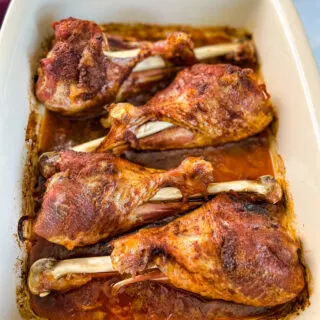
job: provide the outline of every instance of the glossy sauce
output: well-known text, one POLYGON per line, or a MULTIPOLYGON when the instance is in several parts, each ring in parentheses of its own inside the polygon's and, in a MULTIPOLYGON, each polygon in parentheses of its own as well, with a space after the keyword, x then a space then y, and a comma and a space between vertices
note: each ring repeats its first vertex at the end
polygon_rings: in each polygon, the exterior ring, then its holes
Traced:
MULTIPOLYGON (((260 318, 266 319, 275 314, 287 314, 297 305, 297 301, 274 308, 260 308, 240 305, 223 301, 209 301, 187 292, 176 289, 164 284, 148 282, 138 283, 123 288, 118 292, 113 292, 111 284, 120 279, 120 277, 102 275, 81 288, 64 293, 52 293, 48 296, 43 298, 31 296, 32 309, 39 315, 51 319, 160 319, 180 320, 187 319, 191 320, 204 319, 237 319, 260 318)), ((125 157, 129 160, 150 167, 167 169, 177 166, 186 156, 202 156, 213 164, 216 181, 225 181, 243 179, 255 179, 262 175, 273 174, 273 169, 269 150, 270 132, 267 130, 260 134, 242 141, 221 146, 198 149, 145 152, 141 151, 127 151, 125 157)), ((75 120, 66 119, 47 110, 42 121, 41 132, 40 152, 64 149, 97 138, 106 134, 106 130, 100 125, 99 119, 75 120)), ((63 259, 76 257, 108 255, 109 249, 106 242, 69 251, 62 247, 51 243, 43 239, 36 238, 30 250, 29 265, 39 258, 52 257, 59 259, 63 259)), ((197 45, 229 41, 220 36, 210 40, 210 27, 208 30, 188 31, 197 36, 197 45)), ((141 39, 148 38, 147 27, 125 28, 119 25, 117 31, 128 36, 139 35, 141 39)), ((154 39, 163 37, 165 28, 158 28, 150 33, 154 39)), ((146 94, 130 100, 131 103, 141 104, 150 97, 146 94)))

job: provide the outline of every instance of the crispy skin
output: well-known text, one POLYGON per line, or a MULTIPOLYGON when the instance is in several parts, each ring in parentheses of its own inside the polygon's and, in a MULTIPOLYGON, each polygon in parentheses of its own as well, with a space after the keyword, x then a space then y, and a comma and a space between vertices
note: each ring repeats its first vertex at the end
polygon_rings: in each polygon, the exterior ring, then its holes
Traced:
POLYGON ((122 273, 136 274, 144 271, 152 265, 157 265, 174 286, 214 299, 221 299, 254 306, 272 306, 285 303, 296 297, 305 286, 303 268, 299 261, 297 253, 299 244, 292 240, 283 228, 269 217, 255 205, 238 197, 225 194, 221 194, 192 213, 176 220, 163 227, 141 230, 135 234, 123 237, 113 242, 114 249, 111 255, 114 268, 122 273))
POLYGON ((76 246, 81 246, 95 243, 102 239, 110 237, 130 229, 156 220, 162 217, 175 214, 195 207, 194 203, 145 204, 159 189, 166 186, 171 186, 179 188, 185 197, 197 193, 205 193, 209 183, 213 181, 213 169, 210 163, 200 159, 191 157, 185 160, 175 169, 167 171, 146 168, 116 157, 110 154, 94 153, 77 153, 70 150, 58 153, 51 153, 41 158, 40 169, 45 178, 50 178, 47 182, 47 188, 42 205, 33 229, 36 234, 50 241, 64 246, 70 250, 76 246))
POLYGON ((132 149, 162 149, 188 148, 222 144, 228 142, 240 140, 260 132, 273 120, 273 109, 269 102, 269 97, 263 84, 258 84, 254 77, 253 70, 245 69, 226 64, 209 65, 205 64, 197 64, 180 72, 170 86, 158 93, 144 107, 137 107, 123 103, 112 105, 108 119, 104 121, 104 125, 112 128, 103 143, 99 146, 98 151, 102 152, 111 149, 124 151, 116 147, 126 141, 132 149), (137 140, 134 132, 144 123, 156 120, 166 121, 173 123, 174 127, 148 137, 137 140))
POLYGON ((166 40, 154 43, 142 42, 139 53, 135 58, 110 58, 105 56, 103 52, 109 50, 108 41, 98 25, 90 21, 68 18, 52 24, 55 34, 53 46, 46 58, 42 59, 38 71, 38 80, 36 84, 36 97, 45 104, 47 108, 65 115, 79 116, 100 114, 103 110, 102 106, 106 103, 114 102, 121 85, 129 75, 131 71, 137 63, 149 56, 160 55, 165 59, 177 64, 190 64, 195 62, 193 50, 193 44, 187 34, 180 32, 172 32, 166 40))

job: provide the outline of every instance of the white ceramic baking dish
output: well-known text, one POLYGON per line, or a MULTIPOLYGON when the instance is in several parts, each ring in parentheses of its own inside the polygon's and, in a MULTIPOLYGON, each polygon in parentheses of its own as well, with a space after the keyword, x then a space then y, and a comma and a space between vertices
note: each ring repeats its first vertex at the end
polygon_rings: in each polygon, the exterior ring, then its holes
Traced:
POLYGON ((0 210, 1 215, 0 234, 0 319, 5 320, 21 319, 16 304, 15 292, 19 279, 15 265, 21 253, 14 236, 18 219, 21 213, 21 183, 26 154, 25 131, 29 113, 29 94, 33 65, 42 40, 51 32, 50 22, 70 16, 102 22, 142 22, 166 24, 171 23, 199 25, 230 25, 236 27, 245 27, 253 33, 261 61, 263 75, 280 119, 277 144, 280 153, 283 157, 287 172, 286 176, 293 196, 297 222, 297 229, 303 241, 305 258, 313 276, 311 292, 311 305, 297 319, 320 319, 320 204, 320 133, 319 129, 320 113, 320 84, 318 72, 301 24, 291 0, 163 0, 159 1, 141 0, 13 0, 3 24, 0 36, 0 162, 1 173, 0 210))

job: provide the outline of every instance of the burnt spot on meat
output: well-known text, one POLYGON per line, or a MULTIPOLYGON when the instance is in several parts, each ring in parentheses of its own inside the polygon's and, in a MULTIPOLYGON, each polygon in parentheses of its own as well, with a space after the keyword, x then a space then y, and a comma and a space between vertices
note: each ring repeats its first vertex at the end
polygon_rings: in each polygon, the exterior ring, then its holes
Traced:
POLYGON ((152 247, 151 253, 151 257, 156 257, 165 256, 166 254, 166 252, 164 248, 162 247, 154 247, 153 249, 152 247))
POLYGON ((101 34, 97 34, 95 37, 95 39, 101 42, 102 42, 103 38, 101 34))
POLYGON ((244 204, 243 205, 243 210, 249 212, 253 212, 257 214, 264 215, 268 216, 268 212, 265 207, 262 206, 257 204, 251 203, 246 203, 244 204))
POLYGON ((84 93, 83 93, 79 96, 81 96, 81 99, 84 99, 82 100, 87 101, 93 98, 96 94, 95 92, 86 92, 84 93))
POLYGON ((204 83, 202 84, 201 84, 197 86, 198 94, 200 95, 204 94, 206 90, 209 85, 208 83, 204 83))
POLYGON ((236 236, 232 232, 228 232, 224 237, 221 246, 221 260, 223 269, 228 273, 232 273, 236 270, 237 266, 236 256, 237 244, 236 236))
POLYGON ((180 226, 179 222, 178 222, 174 224, 173 227, 172 231, 174 235, 178 236, 179 235, 181 230, 180 231, 180 226))
POLYGON ((196 110, 198 109, 200 111, 205 113, 209 113, 207 112, 209 111, 207 106, 205 104, 201 103, 196 103, 196 110))
POLYGON ((243 117, 243 112, 240 110, 235 110, 231 108, 226 108, 226 111, 228 115, 228 119, 231 120, 233 120, 243 117))

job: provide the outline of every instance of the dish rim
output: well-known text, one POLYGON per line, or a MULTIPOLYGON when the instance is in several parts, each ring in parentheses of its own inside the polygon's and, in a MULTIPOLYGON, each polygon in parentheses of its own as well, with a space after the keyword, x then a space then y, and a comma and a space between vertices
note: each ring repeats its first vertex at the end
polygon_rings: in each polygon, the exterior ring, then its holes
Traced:
MULTIPOLYGON (((307 106, 313 126, 313 131, 315 135, 317 143, 318 151, 320 151, 320 110, 315 106, 320 105, 320 78, 318 69, 309 44, 301 21, 291 0, 271 0, 280 17, 281 23, 289 42, 291 50, 294 56, 294 60, 297 67, 299 76, 307 103, 307 106)), ((15 37, 9 36, 12 32, 11 28, 13 23, 11 23, 14 17, 23 15, 23 12, 27 7, 29 1, 23 0, 12 0, 10 4, 0 32, 0 61, 8 61, 7 56, 8 56, 15 43, 15 37)), ((2 97, 0 101, 4 101, 2 97)))

